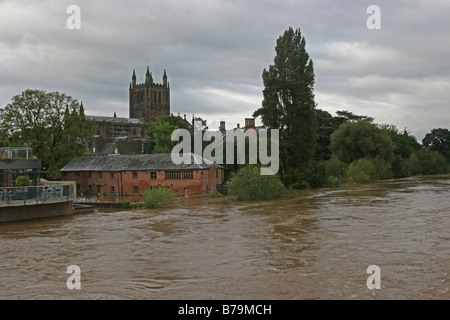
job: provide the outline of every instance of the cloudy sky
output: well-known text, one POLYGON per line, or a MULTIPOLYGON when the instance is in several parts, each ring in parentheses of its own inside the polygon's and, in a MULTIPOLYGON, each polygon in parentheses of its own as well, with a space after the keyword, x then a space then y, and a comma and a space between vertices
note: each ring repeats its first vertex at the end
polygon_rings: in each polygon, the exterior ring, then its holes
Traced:
POLYGON ((261 104, 263 87, 261 73, 273 62, 276 39, 290 26, 301 31, 307 41, 307 50, 314 62, 316 78, 315 90, 317 107, 333 114, 338 110, 348 110, 354 113, 375 117, 375 122, 394 124, 400 129, 407 128, 420 141, 432 128, 443 127, 450 128, 450 0, 384 0, 270 0, 199 0, 195 1, 167 0, 141 1, 112 0, 70 1, 0 0, 0 106, 9 103, 12 97, 28 88, 64 92, 83 102, 87 114, 112 116, 115 110, 118 116, 128 117, 128 90, 134 68, 138 83, 144 82, 146 67, 150 66, 155 82, 160 82, 165 68, 171 88, 171 112, 199 116, 207 120, 210 128, 217 128, 220 120, 225 120, 228 128, 244 122, 261 104), (81 9, 81 27, 78 31, 67 28, 67 8, 74 3, 81 9), (366 11, 371 4, 380 7, 380 29, 371 30, 366 26, 371 14, 366 11))

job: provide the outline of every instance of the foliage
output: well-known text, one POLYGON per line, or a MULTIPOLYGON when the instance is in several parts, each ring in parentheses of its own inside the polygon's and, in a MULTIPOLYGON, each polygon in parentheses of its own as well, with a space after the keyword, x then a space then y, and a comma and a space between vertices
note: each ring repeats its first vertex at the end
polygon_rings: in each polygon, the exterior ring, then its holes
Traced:
POLYGON ((228 194, 233 197, 237 198, 239 200, 267 200, 281 198, 287 196, 287 190, 277 175, 261 175, 259 166, 254 165, 246 165, 240 169, 236 174, 235 172, 227 183, 228 194))
POLYGON ((337 116, 338 114, 338 119, 342 119, 341 120, 342 123, 347 122, 355 122, 363 120, 367 121, 371 123, 374 121, 374 118, 368 116, 364 116, 356 115, 351 112, 350 112, 347 110, 342 110, 340 111, 336 111, 337 116))
POLYGON ((148 208, 165 207, 173 203, 175 197, 174 193, 167 188, 152 188, 144 192, 144 206, 148 208))
POLYGON ((15 182, 15 186, 19 187, 20 186, 29 186, 31 182, 30 179, 26 176, 20 176, 16 178, 15 182))
POLYGON ((330 142, 330 137, 333 132, 337 129, 339 125, 336 121, 336 118, 332 116, 329 112, 320 109, 316 109, 317 131, 317 143, 315 160, 327 160, 331 158, 332 154, 329 148, 330 142))
POLYGON ((353 162, 349 165, 348 172, 348 177, 352 179, 354 182, 359 183, 363 183, 368 182, 374 179, 376 175, 376 171, 375 167, 372 162, 367 159, 360 159, 353 162))
POLYGON ((332 187, 339 187, 345 181, 346 177, 346 171, 347 167, 346 164, 334 158, 328 160, 322 160, 315 163, 311 166, 309 170, 307 175, 307 179, 308 185, 313 188, 332 187))
POLYGON ((214 198, 219 198, 223 196, 223 193, 222 195, 219 191, 218 193, 211 193, 211 197, 214 198))
POLYGON ((305 49, 306 42, 299 29, 295 30, 289 28, 277 40, 275 49, 276 53, 274 64, 269 66, 268 70, 264 69, 262 76, 264 86, 262 106, 253 113, 254 118, 260 116, 265 127, 280 130, 280 171, 284 181, 288 171, 292 168, 299 168, 304 172, 315 153, 316 141, 316 120, 314 95, 313 88, 315 80, 313 63, 305 49))
POLYGON ((429 134, 428 132, 422 141, 422 144, 426 147, 431 151, 436 151, 443 155, 446 159, 450 161, 450 130, 446 129, 439 128, 437 129, 433 129, 429 134))
POLYGON ((171 137, 172 133, 177 127, 168 122, 164 121, 158 121, 151 126, 151 137, 153 138, 154 144, 153 153, 170 153, 174 146, 175 146, 176 142, 171 141, 171 137))
POLYGON ((389 161, 393 158, 395 145, 386 130, 365 120, 361 120, 354 122, 343 123, 331 136, 331 143, 330 148, 337 159, 346 163, 350 163, 362 158, 372 158, 379 157, 386 161, 389 161))
POLYGON ((428 175, 431 174, 443 174, 448 172, 448 164, 446 159, 443 155, 436 151, 425 150, 421 150, 417 152, 417 156, 419 161, 420 167, 420 173, 428 175))
MULTIPOLYGON (((191 135, 191 150, 194 150, 193 142, 194 126, 190 123, 179 116, 174 116, 162 116, 158 117, 155 123, 149 123, 149 139, 144 143, 145 151, 148 153, 170 153, 174 146, 179 142, 171 140, 171 136, 174 130, 179 129, 185 129, 189 131, 191 135)), ((192 122, 200 121, 201 124, 202 136, 208 128, 206 124, 206 121, 199 117, 193 117, 192 122)), ((203 147, 208 143, 205 141, 203 147)))
POLYGON ((13 97, 9 104, 0 109, 0 128, 2 135, 11 136, 10 146, 21 146, 25 144, 33 148, 33 152, 42 162, 43 170, 49 170, 52 176, 59 176, 59 170, 73 158, 82 154, 85 149, 85 145, 92 137, 94 122, 85 120, 82 104, 64 93, 28 89, 13 97))

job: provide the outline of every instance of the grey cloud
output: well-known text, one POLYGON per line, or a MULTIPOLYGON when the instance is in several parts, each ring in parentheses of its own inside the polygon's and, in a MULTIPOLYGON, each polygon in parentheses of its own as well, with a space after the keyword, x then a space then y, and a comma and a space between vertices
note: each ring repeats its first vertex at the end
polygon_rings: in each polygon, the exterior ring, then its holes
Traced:
POLYGON ((122 116, 128 116, 128 88, 133 68, 137 71, 138 82, 143 82, 146 67, 150 66, 154 79, 161 81, 163 70, 166 69, 171 87, 173 113, 205 115, 211 124, 227 118, 236 122, 249 116, 261 104, 263 87, 261 76, 263 69, 273 62, 275 42, 287 27, 301 28, 307 42, 307 49, 313 59, 316 73, 316 99, 319 107, 332 111, 346 108, 358 113, 374 116, 381 121, 395 121, 399 127, 407 126, 419 136, 434 127, 443 126, 450 121, 446 107, 449 100, 449 72, 448 54, 450 47, 448 14, 450 6, 447 2, 437 0, 424 2, 380 0, 382 30, 368 30, 366 26, 366 8, 373 3, 367 0, 336 1, 332 0, 310 1, 229 0, 215 1, 78 1, 82 17, 82 30, 70 31, 65 26, 67 17, 66 10, 71 1, 4 1, 0 3, 0 71, 0 104, 6 104, 12 96, 27 88, 35 88, 64 91, 83 102, 90 113, 108 115, 115 111, 122 116), (433 112, 423 112, 424 108, 433 112))

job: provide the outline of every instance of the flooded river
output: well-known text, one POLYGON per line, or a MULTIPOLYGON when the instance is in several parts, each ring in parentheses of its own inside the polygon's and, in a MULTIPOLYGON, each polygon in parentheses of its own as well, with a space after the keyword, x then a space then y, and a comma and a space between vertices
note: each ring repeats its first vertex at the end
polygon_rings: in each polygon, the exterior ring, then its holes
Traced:
POLYGON ((0 299, 449 299, 450 245, 450 175, 429 177, 417 177, 343 188, 297 191, 295 196, 286 200, 257 202, 238 202, 225 198, 198 198, 179 200, 174 208, 153 210, 140 209, 115 211, 103 209, 90 213, 32 221, 0 224, 0 299), (67 266, 77 265, 81 272, 81 289, 68 290, 66 283, 68 277, 67 266), (369 275, 366 270, 371 264, 379 267, 381 288, 369 290, 366 284, 369 275))

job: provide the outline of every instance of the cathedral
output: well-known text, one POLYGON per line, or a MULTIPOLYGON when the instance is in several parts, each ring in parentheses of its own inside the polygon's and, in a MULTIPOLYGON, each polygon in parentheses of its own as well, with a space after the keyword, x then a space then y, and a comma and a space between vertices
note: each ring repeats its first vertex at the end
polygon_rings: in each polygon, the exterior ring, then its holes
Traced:
POLYGON ((113 116, 94 116, 86 115, 86 119, 95 121, 96 125, 94 133, 94 142, 88 146, 88 153, 114 154, 121 153, 144 153, 144 142, 148 137, 148 124, 156 121, 157 117, 162 116, 171 115, 170 110, 170 87, 167 78, 166 69, 164 71, 162 84, 154 82, 152 74, 147 66, 147 70, 144 83, 138 84, 137 82, 135 70, 133 70, 132 78, 129 89, 129 118, 117 117, 115 111, 113 116))
POLYGON ((157 117, 166 115, 170 115, 170 87, 167 78, 166 70, 164 70, 163 83, 161 84, 154 82, 152 74, 147 66, 147 70, 144 83, 137 84, 135 70, 133 70, 132 81, 130 82, 129 95, 129 117, 136 119, 143 119, 145 123, 155 122, 157 117))

